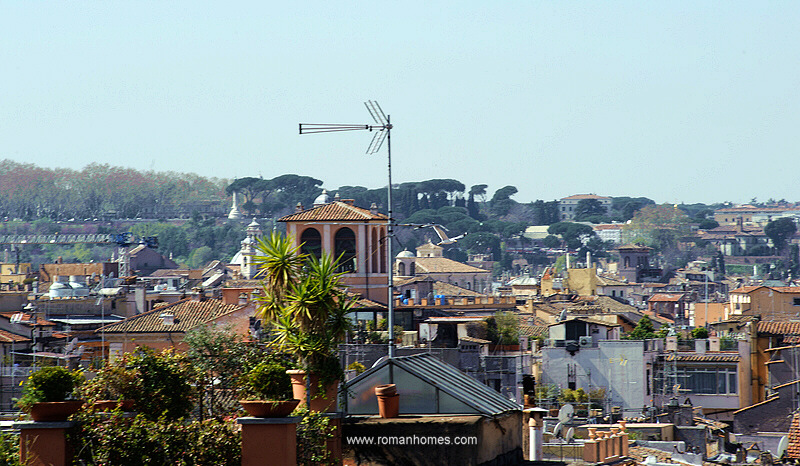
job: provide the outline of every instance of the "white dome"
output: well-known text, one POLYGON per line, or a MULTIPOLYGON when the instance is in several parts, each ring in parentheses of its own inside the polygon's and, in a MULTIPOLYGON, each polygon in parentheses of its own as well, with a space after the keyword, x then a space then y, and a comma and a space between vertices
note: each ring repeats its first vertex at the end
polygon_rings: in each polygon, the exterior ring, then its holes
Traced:
POLYGON ((73 296, 73 292, 72 288, 64 283, 55 282, 50 286, 48 294, 50 298, 58 298, 71 297, 73 296))
POLYGON ((330 198, 328 194, 327 190, 323 189, 322 193, 314 200, 313 204, 315 205, 319 205, 326 204, 330 202, 330 198))
POLYGON ((402 251, 396 255, 396 258, 411 258, 415 257, 415 254, 411 252, 406 249, 402 251))

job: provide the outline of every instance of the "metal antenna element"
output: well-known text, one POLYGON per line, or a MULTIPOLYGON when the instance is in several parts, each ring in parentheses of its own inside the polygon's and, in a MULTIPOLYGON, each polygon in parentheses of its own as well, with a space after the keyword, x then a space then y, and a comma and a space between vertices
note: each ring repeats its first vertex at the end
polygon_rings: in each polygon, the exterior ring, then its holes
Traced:
POLYGON ((393 258, 392 247, 394 236, 394 225, 392 207, 391 137, 392 124, 390 122, 390 117, 386 115, 376 101, 369 100, 364 103, 375 124, 371 125, 337 124, 319 124, 299 123, 299 134, 307 134, 365 130, 375 133, 366 151, 367 154, 376 154, 382 146, 384 141, 387 141, 388 163, 387 209, 388 251, 387 263, 388 275, 388 306, 387 304, 389 335, 389 357, 393 358, 395 354, 394 309, 393 272, 393 258))

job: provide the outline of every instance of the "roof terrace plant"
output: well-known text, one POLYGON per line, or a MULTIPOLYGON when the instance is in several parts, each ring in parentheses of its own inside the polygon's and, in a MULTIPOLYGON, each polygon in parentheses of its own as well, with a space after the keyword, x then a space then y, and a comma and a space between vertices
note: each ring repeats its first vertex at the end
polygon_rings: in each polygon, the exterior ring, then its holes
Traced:
POLYGON ((258 298, 258 312, 264 323, 271 326, 275 336, 270 344, 285 352, 296 355, 299 365, 309 373, 316 373, 322 386, 342 379, 343 374, 338 358, 338 346, 349 330, 349 321, 346 315, 350 312, 356 299, 345 292, 342 282, 343 273, 336 271, 340 263, 330 255, 323 253, 320 258, 301 253, 300 246, 294 246, 292 238, 273 233, 268 238, 259 240, 258 247, 259 255, 255 257, 264 291, 258 298))

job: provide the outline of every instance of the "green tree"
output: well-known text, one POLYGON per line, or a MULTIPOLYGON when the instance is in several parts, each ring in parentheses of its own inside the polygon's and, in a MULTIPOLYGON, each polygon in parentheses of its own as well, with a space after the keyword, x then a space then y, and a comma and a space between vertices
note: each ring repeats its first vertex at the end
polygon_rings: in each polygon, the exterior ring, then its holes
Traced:
POLYGON ((638 243, 652 247, 656 252, 661 253, 667 260, 669 264, 682 258, 678 245, 680 240, 691 235, 690 219, 682 210, 671 204, 664 204, 660 205, 649 205, 639 209, 629 223, 623 225, 623 242, 638 243))
POLYGON ((212 249, 208 246, 201 246, 192 251, 187 261, 188 266, 193 269, 201 268, 213 259, 213 253, 212 249))
POLYGON ((519 320, 515 313, 509 312, 497 311, 494 316, 486 319, 487 329, 487 338, 495 344, 517 344, 519 340, 519 320))
POLYGON ((704 327, 697 327, 692 329, 691 334, 692 338, 697 339, 704 339, 708 338, 709 333, 707 329, 704 327))
POLYGON ((555 249, 553 248, 558 248, 561 244, 561 240, 559 240, 557 236, 550 234, 544 238, 543 241, 543 245, 548 248, 555 249))
POLYGON ((336 380, 341 380, 342 370, 338 360, 338 346, 349 330, 348 314, 355 303, 355 298, 347 293, 342 283, 343 273, 337 272, 339 262, 326 253, 319 257, 302 255, 297 247, 293 247, 291 239, 274 234, 269 239, 258 244, 259 254, 256 260, 265 283, 263 295, 260 299, 258 312, 267 325, 272 325, 276 336, 271 345, 297 357, 301 366, 309 372, 318 373, 323 387, 336 380))
POLYGON ((796 233, 797 229, 795 222, 791 218, 785 217, 769 222, 764 228, 764 234, 771 239, 776 250, 776 251, 780 252, 785 249, 788 239, 790 238, 796 233))
POLYGON ((648 316, 643 316, 632 331, 626 335, 623 335, 622 339, 633 340, 642 340, 655 338, 657 337, 652 322, 648 316))
POLYGON ((569 249, 578 249, 582 247, 584 241, 594 236, 594 231, 591 226, 570 222, 559 222, 551 225, 548 229, 548 233, 552 235, 560 235, 569 249))
POLYGON ((702 230, 708 230, 713 229, 719 227, 719 223, 716 220, 712 219, 704 219, 700 221, 698 228, 702 230))
POLYGON ((585 218, 595 216, 601 216, 606 213, 606 209, 600 201, 596 199, 582 199, 578 201, 575 212, 575 221, 583 221, 585 218))
POLYGON ((491 253, 494 261, 500 261, 502 252, 500 239, 494 234, 486 232, 479 232, 475 233, 472 233, 457 242, 463 248, 467 249, 469 252, 477 254, 484 254, 491 253))

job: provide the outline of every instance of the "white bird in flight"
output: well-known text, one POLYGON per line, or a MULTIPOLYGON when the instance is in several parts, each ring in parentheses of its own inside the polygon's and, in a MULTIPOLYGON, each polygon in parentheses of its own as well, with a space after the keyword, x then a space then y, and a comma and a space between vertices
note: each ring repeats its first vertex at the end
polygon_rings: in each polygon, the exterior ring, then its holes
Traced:
POLYGON ((446 231, 443 226, 436 224, 427 224, 416 227, 418 228, 416 229, 428 227, 432 227, 437 233, 441 241, 436 245, 444 245, 453 244, 467 235, 467 233, 462 234, 451 238, 447 235, 446 231))

